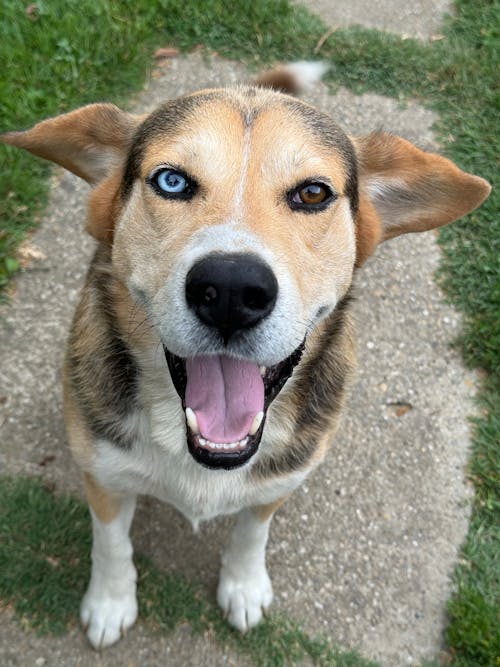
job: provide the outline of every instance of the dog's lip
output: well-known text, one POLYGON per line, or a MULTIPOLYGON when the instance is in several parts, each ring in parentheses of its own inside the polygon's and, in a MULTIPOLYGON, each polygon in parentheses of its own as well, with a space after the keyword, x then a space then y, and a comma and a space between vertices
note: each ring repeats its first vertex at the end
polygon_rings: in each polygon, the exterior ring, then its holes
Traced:
MULTIPOLYGON (((305 339, 288 357, 274 365, 266 368, 261 367, 265 393, 263 414, 259 427, 253 435, 248 434, 237 443, 215 443, 205 440, 203 434, 195 433, 189 424, 186 416, 186 429, 188 449, 195 460, 206 467, 213 468, 231 469, 244 465, 258 450, 266 418, 268 407, 281 390, 301 358, 305 344, 305 339)), ((186 412, 185 396, 187 383, 186 364, 185 359, 174 355, 164 344, 164 351, 173 384, 182 402, 182 407, 186 412)))
POLYGON ((240 467, 250 460, 256 452, 259 446, 262 435, 263 422, 260 428, 253 436, 248 435, 233 449, 223 449, 224 445, 219 445, 217 449, 213 447, 214 443, 203 444, 203 437, 199 434, 194 434, 192 430, 187 425, 187 442, 189 451, 195 460, 204 466, 212 469, 216 468, 228 470, 240 467))

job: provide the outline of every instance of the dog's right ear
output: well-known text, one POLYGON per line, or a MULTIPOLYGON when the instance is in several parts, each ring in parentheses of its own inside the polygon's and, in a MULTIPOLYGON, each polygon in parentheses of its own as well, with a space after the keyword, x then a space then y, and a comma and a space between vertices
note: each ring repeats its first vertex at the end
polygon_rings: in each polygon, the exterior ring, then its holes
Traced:
POLYGON ((90 104, 69 113, 42 121, 29 130, 18 132, 10 132, 0 135, 0 141, 25 149, 38 156, 63 166, 91 184, 96 184, 108 176, 123 163, 135 131, 142 118, 122 111, 113 104, 90 104))
POLYGON ((401 234, 427 231, 451 223, 477 208, 489 196, 491 185, 483 178, 462 171, 451 161, 440 155, 423 151, 403 138, 384 132, 376 132, 369 135, 352 139, 357 156, 359 189, 359 210, 357 222, 357 266, 361 266, 374 251, 378 244, 401 234))

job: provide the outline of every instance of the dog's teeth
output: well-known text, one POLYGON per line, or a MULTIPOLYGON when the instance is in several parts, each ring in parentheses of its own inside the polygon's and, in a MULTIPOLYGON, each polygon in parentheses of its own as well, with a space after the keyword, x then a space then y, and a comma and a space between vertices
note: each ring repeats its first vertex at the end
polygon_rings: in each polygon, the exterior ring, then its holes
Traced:
POLYGON ((265 374, 267 369, 265 368, 267 367, 263 365, 259 368, 261 376, 264 377, 265 374))
POLYGON ((197 418, 195 413, 192 409, 188 407, 185 411, 186 419, 188 425, 191 430, 194 434, 199 434, 200 431, 198 425, 197 418))
POLYGON ((260 410, 260 412, 256 414, 252 423, 251 427, 249 431, 249 435, 254 435, 258 430, 262 422, 264 416, 264 412, 260 410))
POLYGON ((233 451, 239 448, 243 448, 247 445, 248 441, 248 436, 246 436, 241 440, 235 442, 229 443, 216 443, 212 441, 207 440, 199 435, 198 441, 199 445, 207 448, 213 450, 233 451))

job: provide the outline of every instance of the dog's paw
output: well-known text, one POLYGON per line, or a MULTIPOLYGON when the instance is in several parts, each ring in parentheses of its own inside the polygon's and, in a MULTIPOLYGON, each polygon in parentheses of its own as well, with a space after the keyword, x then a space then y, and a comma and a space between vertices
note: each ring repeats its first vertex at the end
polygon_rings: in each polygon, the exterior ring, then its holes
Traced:
POLYGON ((224 566, 221 571, 217 594, 217 602, 224 612, 229 623, 240 631, 245 632, 259 623, 262 618, 263 612, 267 610, 273 599, 272 585, 264 566, 253 573, 243 573, 224 566))
POLYGON ((119 595, 114 595, 105 590, 98 591, 90 586, 82 601, 80 612, 80 617, 83 625, 86 629, 88 639, 94 648, 98 650, 111 645, 120 639, 125 632, 133 625, 136 620, 138 611, 135 590, 119 595))

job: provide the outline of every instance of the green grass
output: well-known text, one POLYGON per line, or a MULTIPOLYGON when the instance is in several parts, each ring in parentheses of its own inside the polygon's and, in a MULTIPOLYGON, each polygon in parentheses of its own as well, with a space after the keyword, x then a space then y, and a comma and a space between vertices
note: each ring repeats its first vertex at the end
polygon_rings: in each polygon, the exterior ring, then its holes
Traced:
MULTIPOLYGON (((40 11, 36 21, 26 19, 22 2, 2 0, 2 38, 0 42, 0 129, 26 128, 41 118, 92 101, 104 99, 122 103, 140 85, 151 61, 152 47, 173 43, 185 50, 201 43, 225 56, 242 59, 254 67, 275 59, 310 58, 326 27, 303 11, 290 8, 285 0, 235 0, 229 4, 220 0, 148 1, 47 0, 38 4, 40 11)), ((465 315, 464 331, 459 341, 466 363, 485 372, 480 398, 481 416, 476 419, 470 471, 476 490, 472 523, 455 576, 457 590, 449 604, 450 623, 446 634, 455 667, 499 666, 500 552, 500 452, 500 247, 499 190, 494 188, 489 200, 478 211, 440 232, 440 242, 444 254, 439 278, 449 298, 465 315)), ((338 30, 325 41, 318 56, 332 62, 331 86, 346 85, 359 92, 368 90, 388 94, 403 100, 412 97, 440 113, 437 131, 447 154, 466 170, 477 173, 495 183, 499 165, 500 90, 498 81, 500 41, 500 2, 496 0, 456 0, 457 15, 447 23, 443 39, 427 44, 361 29, 338 30)), ((0 184, 0 287, 17 270, 16 246, 39 217, 47 198, 47 166, 20 151, 1 147, 2 178, 0 184)))
MULTIPOLYGON (((41 633, 62 633, 77 621, 79 604, 90 572, 90 546, 91 527, 87 508, 73 498, 56 496, 38 480, 0 478, 0 606, 11 606, 26 625, 35 628, 41 633)), ((137 557, 139 577, 138 589, 140 617, 150 624, 152 630, 171 631, 187 622, 194 633, 210 637, 250 659, 254 664, 264 667, 279 667, 297 662, 307 657, 317 665, 333 667, 377 667, 374 663, 364 659, 354 652, 336 649, 326 639, 310 637, 291 620, 278 616, 268 617, 259 627, 243 636, 230 628, 215 605, 209 601, 202 586, 159 571, 145 558, 137 557)))

